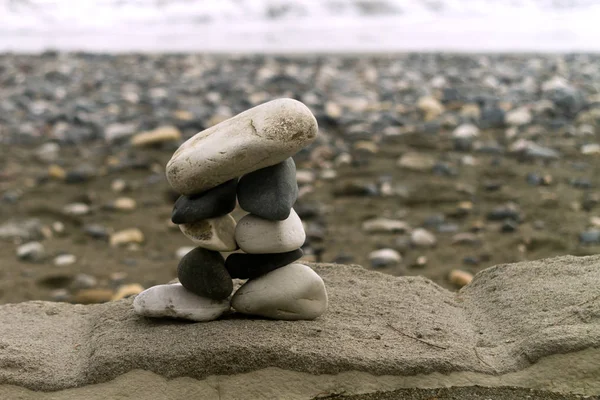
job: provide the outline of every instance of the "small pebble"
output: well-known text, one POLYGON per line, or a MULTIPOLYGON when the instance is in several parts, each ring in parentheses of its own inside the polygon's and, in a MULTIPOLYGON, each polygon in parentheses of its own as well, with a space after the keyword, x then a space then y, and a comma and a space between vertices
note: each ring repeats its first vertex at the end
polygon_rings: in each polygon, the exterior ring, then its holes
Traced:
POLYGON ((82 273, 78 273, 73 279, 69 286, 71 290, 76 290, 93 288, 98 285, 98 279, 94 276, 82 273))
POLYGON ((382 249, 374 251, 369 254, 369 260, 372 267, 376 268, 380 268, 398 265, 402 260, 400 253, 393 249, 382 249))
POLYGON ((137 205, 137 203, 134 199, 127 197, 121 197, 117 199, 112 203, 112 207, 116 210, 127 212, 130 212, 136 209, 137 205))
POLYGON ((487 220, 494 221, 510 219, 517 222, 521 221, 521 214, 517 206, 513 204, 508 205, 495 208, 487 214, 487 220))
POLYGON ((55 162, 59 159, 60 145, 53 142, 49 142, 42 145, 35 150, 35 154, 38 159, 43 162, 50 163, 55 162))
POLYGON ((510 233, 514 232, 519 229, 518 228, 518 223, 510 219, 504 220, 501 226, 501 232, 506 233, 510 233))
POLYGON ((54 258, 53 263, 57 266, 65 266, 70 265, 75 263, 77 259, 75 255, 71 254, 63 254, 54 258))
POLYGON ((65 233, 65 224, 59 221, 54 221, 51 226, 53 231, 58 234, 62 234, 65 233))
POLYGON ((600 144, 588 144, 581 147, 581 153, 585 155, 592 154, 600 154, 600 144))
POLYGON ((525 125, 531 123, 533 118, 531 113, 525 106, 520 108, 516 109, 509 112, 505 114, 505 120, 508 125, 516 126, 520 126, 525 125))
POLYGON ((467 245, 476 246, 480 244, 481 244, 481 239, 474 233, 470 233, 466 232, 464 233, 459 233, 453 236, 452 240, 452 244, 455 245, 467 245))
POLYGON ((600 244, 600 229, 591 229, 581 233, 579 236, 579 240, 581 244, 587 245, 600 244))
POLYGON ((104 239, 108 238, 109 234, 109 229, 101 225, 95 224, 87 224, 89 225, 85 225, 83 229, 85 233, 95 239, 104 239))
POLYGON ((473 275, 471 273, 464 271, 456 269, 450 272, 449 276, 449 280, 450 282, 458 287, 463 287, 471 283, 473 279, 473 275))
POLYGON ((589 189, 593 187, 593 184, 590 179, 586 178, 572 178, 568 181, 571 186, 572 186, 579 189, 589 189))
POLYGON ((436 99, 434 97, 426 96, 418 99, 417 106, 420 111, 424 114, 424 119, 427 121, 433 120, 440 116, 445 110, 443 105, 436 99))
POLYGON ((338 177, 338 173, 335 170, 331 169, 327 169, 320 172, 322 173, 319 174, 319 178, 323 180, 328 181, 334 180, 338 177))
POLYGON ((93 179, 97 174, 97 169, 91 166, 87 165, 82 165, 71 171, 68 171, 64 179, 66 183, 71 184, 79 184, 87 182, 93 179))
POLYGON ((17 248, 17 257, 24 261, 30 261, 35 262, 43 260, 45 257, 45 250, 43 245, 39 242, 29 242, 22 245, 17 248))
POLYGON ((479 258, 474 256, 467 256, 463 258, 463 264, 468 265, 478 265, 480 262, 479 258))
POLYGON ((133 284, 123 285, 117 289, 116 293, 112 296, 111 301, 116 301, 132 296, 136 295, 145 290, 141 285, 135 283, 133 284))
POLYGON ((164 143, 171 142, 177 142, 181 140, 181 133, 177 127, 169 126, 163 126, 150 131, 139 133, 135 135, 131 138, 131 145, 135 147, 145 147, 157 145, 164 143))
POLYGON ((378 186, 374 183, 351 181, 352 182, 347 182, 337 185, 333 190, 333 195, 336 197, 374 197, 379 195, 379 191, 378 186))
POLYGON ((596 228, 600 228, 600 217, 596 216, 591 216, 589 220, 590 225, 591 225, 596 228))
POLYGON ((81 289, 71 297, 71 302, 77 304, 95 304, 109 302, 113 298, 114 294, 112 290, 108 289, 81 289))
POLYGON ((114 272, 109 275, 109 279, 112 285, 118 286, 122 285, 125 280, 126 280, 128 276, 129 275, 125 272, 119 271, 121 272, 114 272))
POLYGON ((128 189, 128 185, 126 181, 123 179, 115 179, 111 184, 111 190, 115 192, 119 193, 123 192, 128 189))
POLYGON ((296 180, 299 185, 305 185, 309 184, 314 183, 316 177, 314 172, 309 170, 296 170, 296 180))
POLYGON ((382 218, 375 218, 363 222, 362 226, 362 230, 368 233, 406 233, 411 229, 408 223, 404 221, 382 218))
POLYGON ((431 171, 436 164, 436 160, 427 154, 415 153, 407 153, 398 160, 397 165, 402 168, 412 171, 421 172, 431 171))
POLYGON ((458 224, 450 223, 443 223, 445 224, 440 224, 437 228, 437 232, 440 233, 457 233, 460 228, 458 224))
POLYGON ((428 261, 428 260, 426 256, 419 256, 412 265, 412 267, 417 268, 422 268, 426 266, 428 261))
POLYGON ((113 233, 110 237, 109 241, 111 246, 115 247, 129 244, 134 243, 140 244, 144 242, 144 235, 140 229, 136 228, 130 228, 113 233))
POLYGON ((411 242, 414 246, 419 247, 433 247, 437 244, 437 240, 434 234, 422 228, 416 228, 411 234, 411 242))
MULTIPOLYGON (((538 230, 542 230, 546 229, 546 223, 542 220, 537 220, 533 222, 533 225, 534 229, 538 230)), ((600 228, 600 225, 599 226, 600 228)))
POLYGON ((66 289, 63 288, 59 289, 55 289, 51 291, 49 296, 50 296, 51 301, 58 302, 65 302, 69 301, 71 297, 69 292, 66 289))
POLYGON ((90 206, 84 203, 72 203, 64 206, 62 210, 64 214, 72 216, 81 216, 86 215, 90 213, 90 206))
POLYGON ((67 176, 67 172, 61 167, 57 165, 50 165, 48 168, 48 176, 53 179, 63 181, 61 180, 65 180, 67 176))

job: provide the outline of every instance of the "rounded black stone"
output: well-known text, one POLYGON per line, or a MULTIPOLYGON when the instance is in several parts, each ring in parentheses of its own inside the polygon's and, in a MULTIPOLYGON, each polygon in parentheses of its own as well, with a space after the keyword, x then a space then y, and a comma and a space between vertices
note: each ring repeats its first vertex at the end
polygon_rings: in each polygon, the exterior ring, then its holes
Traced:
POLYGON ((301 248, 286 253, 266 254, 250 254, 236 253, 229 255, 225 263, 225 267, 232 278, 243 279, 255 279, 274 270, 288 265, 301 258, 304 254, 301 248))
POLYGON ((295 164, 292 158, 288 159, 278 164, 255 171, 245 175, 241 178, 238 184, 237 191, 238 200, 242 209, 259 217, 270 220, 284 220, 289 217, 292 208, 298 197, 298 187, 296 179, 296 169, 295 164))
POLYGON ((233 283, 230 275, 226 269, 224 260, 221 254, 217 251, 213 251, 198 247, 187 254, 182 258, 178 266, 178 276, 179 280, 184 287, 191 292, 200 296, 216 300, 222 300, 228 297, 233 291, 233 283))
POLYGON ((172 222, 176 224, 183 224, 190 223, 209 218, 213 218, 225 215, 233 211, 236 205, 236 194, 237 180, 233 179, 214 188, 202 193, 189 197, 183 195, 178 198, 174 206, 171 218, 172 222))

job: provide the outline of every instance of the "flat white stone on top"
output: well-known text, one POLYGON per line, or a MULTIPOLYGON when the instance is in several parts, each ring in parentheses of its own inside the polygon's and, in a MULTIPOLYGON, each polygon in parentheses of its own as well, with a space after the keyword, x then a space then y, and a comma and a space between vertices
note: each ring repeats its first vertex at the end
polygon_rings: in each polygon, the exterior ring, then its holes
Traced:
POLYGON ((282 162, 296 153, 315 139, 317 134, 317 121, 309 109, 302 103, 292 99, 283 98, 271 101, 250 109, 197 134, 182 144, 169 161, 166 168, 167 179, 175 191, 185 195, 192 195, 205 191, 229 180, 259 169, 282 162))
POLYGON ((234 295, 231 301, 232 307, 238 312, 245 314, 253 315, 282 320, 311 320, 317 318, 325 312, 328 306, 328 299, 326 289, 322 278, 308 266, 296 262, 268 273, 258 278, 247 281, 234 295))
POLYGON ((235 231, 235 239, 240 248, 245 252, 251 254, 258 254, 281 253, 292 251, 301 247, 304 243, 306 236, 302 222, 293 208, 288 218, 282 221, 278 221, 268 220, 249 214, 238 221, 235 231))
POLYGON ((147 317, 167 317, 185 319, 196 321, 211 321, 216 319, 230 309, 230 304, 228 299, 224 300, 214 300, 198 296, 188 291, 180 283, 154 286, 144 291, 135 297, 133 304, 135 312, 139 315, 147 317))
POLYGON ((181 232, 200 247, 210 250, 219 251, 234 251, 238 249, 235 239, 235 235, 236 223, 234 218, 229 214, 222 216, 198 221, 191 223, 179 225, 181 232))

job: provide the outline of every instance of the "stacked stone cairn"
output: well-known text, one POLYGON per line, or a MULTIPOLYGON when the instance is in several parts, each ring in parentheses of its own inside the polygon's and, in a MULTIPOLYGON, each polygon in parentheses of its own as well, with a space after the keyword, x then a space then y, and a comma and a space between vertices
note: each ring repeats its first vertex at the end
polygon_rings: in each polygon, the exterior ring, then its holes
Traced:
POLYGON ((173 189, 181 194, 173 209, 172 220, 198 246, 183 257, 178 266, 179 283, 154 286, 139 294, 133 302, 136 314, 149 317, 170 317, 201 321, 212 321, 232 309, 240 313, 282 320, 314 319, 326 312, 328 300, 324 282, 310 267, 297 262, 303 255, 301 248, 306 237, 302 222, 293 207, 298 195, 295 163, 291 157, 317 137, 317 121, 306 106, 293 99, 279 99, 255 107, 197 134, 181 145, 168 163, 166 169, 167 178, 173 189), (236 223, 231 214, 237 204, 248 213, 236 223), (233 279, 248 279, 233 295, 233 279), (225 260, 220 252, 233 252, 225 260))

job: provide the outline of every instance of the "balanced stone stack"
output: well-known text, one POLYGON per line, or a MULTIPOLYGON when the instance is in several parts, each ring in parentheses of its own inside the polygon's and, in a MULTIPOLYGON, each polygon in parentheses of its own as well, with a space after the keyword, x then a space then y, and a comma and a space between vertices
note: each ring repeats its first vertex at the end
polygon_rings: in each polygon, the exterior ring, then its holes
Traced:
POLYGON ((278 99, 253 108, 197 134, 181 145, 167 164, 167 178, 172 187, 181 194, 173 209, 172 220, 198 246, 183 257, 178 266, 179 283, 154 286, 141 293, 134 299, 134 310, 141 315, 151 317, 172 317, 210 322, 232 309, 241 313, 276 319, 295 320, 316 318, 326 311, 328 300, 324 282, 310 267, 296 262, 304 255, 301 249, 306 237, 302 222, 293 207, 298 195, 295 164, 291 156, 317 138, 317 124, 313 115, 303 103, 290 99, 278 99), (250 213, 236 222, 231 214, 236 207, 236 199, 241 209, 250 213), (233 279, 248 279, 233 295, 233 279), (231 254, 225 260, 221 253, 239 251, 231 254))

